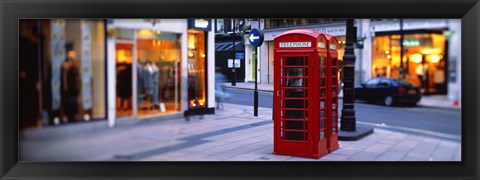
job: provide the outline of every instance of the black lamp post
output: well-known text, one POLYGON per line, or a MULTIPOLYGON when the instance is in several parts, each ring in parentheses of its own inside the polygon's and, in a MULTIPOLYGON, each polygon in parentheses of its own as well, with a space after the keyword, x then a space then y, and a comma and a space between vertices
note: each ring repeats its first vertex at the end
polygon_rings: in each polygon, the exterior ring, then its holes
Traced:
POLYGON ((373 133, 373 128, 367 127, 357 127, 356 122, 356 118, 354 104, 355 98, 354 94, 355 66, 356 57, 354 53, 354 44, 356 36, 356 31, 354 28, 354 19, 347 19, 346 24, 346 41, 345 52, 343 57, 344 69, 344 75, 343 80, 344 84, 343 93, 344 93, 343 100, 343 105, 341 117, 339 136, 339 140, 357 140, 370 134, 373 133))
MULTIPOLYGON (((257 117, 258 115, 258 82, 258 64, 259 58, 257 48, 259 47, 254 47, 255 49, 255 57, 256 55, 255 62, 255 79, 254 96, 254 116, 257 117)), ((260 24, 260 19, 258 19, 258 27, 259 31, 261 29, 260 24)))
POLYGON ((343 94, 344 92, 343 102, 343 106, 341 118, 341 131, 356 131, 356 119, 354 105, 354 77, 355 65, 356 57, 354 53, 354 41, 355 31, 353 25, 354 19, 348 19, 346 23, 346 42, 345 51, 343 59, 344 63, 344 80, 343 78, 344 83, 343 94))

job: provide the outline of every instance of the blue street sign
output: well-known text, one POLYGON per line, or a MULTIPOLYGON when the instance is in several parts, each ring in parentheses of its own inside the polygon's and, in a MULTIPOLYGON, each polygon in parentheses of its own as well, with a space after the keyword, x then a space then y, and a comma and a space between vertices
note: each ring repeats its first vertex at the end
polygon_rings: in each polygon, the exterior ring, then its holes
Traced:
POLYGON ((235 59, 244 59, 244 53, 236 53, 235 55, 235 59))
POLYGON ((250 44, 255 47, 258 47, 262 45, 264 38, 264 36, 263 31, 256 29, 252 29, 250 33, 247 38, 250 44))

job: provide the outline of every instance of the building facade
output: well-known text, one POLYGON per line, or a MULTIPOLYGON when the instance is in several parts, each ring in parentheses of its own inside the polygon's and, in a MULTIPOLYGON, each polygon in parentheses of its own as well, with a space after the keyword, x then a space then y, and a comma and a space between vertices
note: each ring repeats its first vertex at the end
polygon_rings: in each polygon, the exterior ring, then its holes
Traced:
POLYGON ((108 82, 108 125, 112 126, 119 121, 139 120, 160 117, 175 117, 196 114, 214 113, 215 102, 214 97, 214 35, 212 30, 214 26, 209 19, 144 19, 140 20, 134 19, 115 19, 107 22, 107 41, 108 63, 108 79, 113 80, 108 82), (128 81, 121 77, 127 72, 128 81))
POLYGON ((358 19, 356 24, 357 30, 357 37, 363 39, 363 48, 354 49, 357 57, 356 72, 356 85, 373 77, 383 76, 397 79, 400 75, 400 70, 403 66, 404 72, 404 79, 412 84, 423 88, 425 94, 434 94, 447 96, 451 100, 456 100, 460 101, 461 93, 461 19, 404 19, 402 23, 402 31, 400 31, 400 20, 366 19, 358 19), (402 33, 403 37, 402 47, 400 43, 402 33), (400 59, 402 49, 403 48, 403 57, 400 59))
POLYGON ((103 120, 107 118, 106 109, 106 83, 105 25, 104 20, 98 19, 81 20, 77 19, 20 19, 19 24, 19 86, 20 128, 37 127, 87 121, 103 120))
MULTIPOLYGON (((345 20, 335 19, 260 19, 260 29, 263 29, 264 33, 264 43, 258 48, 258 52, 260 59, 258 67, 258 72, 259 74, 257 79, 259 83, 272 84, 273 82, 275 72, 273 70, 274 60, 273 56, 274 52, 274 45, 273 41, 276 36, 287 31, 295 29, 306 29, 321 32, 327 33, 337 38, 339 42, 339 47, 337 48, 339 53, 339 60, 342 61, 343 57, 345 42, 346 29, 345 24, 345 20)), ((258 25, 255 26, 256 22, 252 22, 252 27, 258 27, 258 25)), ((250 52, 254 52, 254 49, 250 46, 250 52)), ((251 53, 247 53, 247 57, 251 57, 251 53)), ((251 69, 248 66, 247 69, 251 69)))
POLYGON ((230 83, 234 78, 236 82, 244 82, 245 80, 247 70, 245 66, 246 60, 245 56, 246 46, 244 42, 243 36, 250 22, 246 19, 215 19, 215 62, 215 66, 219 68, 222 73, 226 76, 230 83), (234 60, 238 62, 236 67, 234 60), (235 70, 235 73, 232 71, 235 70))
POLYGON ((155 118, 165 119, 171 117, 181 117, 196 114, 214 113, 215 102, 214 95, 215 52, 214 45, 214 25, 207 19, 42 19, 21 19, 19 23, 19 60, 20 74, 19 83, 21 92, 19 94, 21 112, 20 116, 21 128, 38 127, 68 123, 103 120, 111 127, 118 123, 139 121, 155 118))
MULTIPOLYGON (((404 19, 401 32, 399 20, 389 19, 356 19, 354 24, 357 29, 357 44, 355 48, 356 60, 356 75, 355 83, 358 85, 373 77, 383 76, 397 79, 400 75, 400 69, 404 68, 404 79, 412 84, 423 88, 425 94, 435 94, 444 95, 453 100, 460 100, 461 94, 461 70, 461 21, 457 19, 404 19), (403 37, 403 47, 399 45, 402 31, 403 37), (403 58, 399 58, 401 49, 403 49, 403 58)), ((339 19, 260 19, 260 27, 264 32, 264 44, 257 49, 260 58, 257 71, 259 74, 258 83, 272 84, 274 75, 273 66, 273 39, 279 34, 292 29, 307 29, 327 33, 336 37, 340 43, 339 60, 343 58, 346 31, 345 20, 339 19)), ((245 82, 253 81, 254 74, 253 65, 248 63, 252 57, 253 47, 246 45, 245 82)), ((252 21, 251 28, 257 28, 258 21, 252 21)), ((343 75, 340 69, 340 77, 343 75)))

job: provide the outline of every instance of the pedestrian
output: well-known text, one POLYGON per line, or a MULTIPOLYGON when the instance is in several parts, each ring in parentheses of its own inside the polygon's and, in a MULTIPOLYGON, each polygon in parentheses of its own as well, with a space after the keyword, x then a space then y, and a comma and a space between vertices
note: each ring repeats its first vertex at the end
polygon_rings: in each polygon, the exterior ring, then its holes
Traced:
POLYGON ((215 78, 215 99, 217 103, 217 109, 219 109, 221 103, 231 98, 231 95, 223 89, 222 84, 223 83, 227 82, 227 79, 224 74, 221 73, 221 69, 218 67, 216 67, 215 78))
POLYGON ((127 112, 131 108, 132 86, 132 66, 131 61, 125 60, 118 63, 117 64, 117 93, 120 101, 119 102, 119 110, 127 112))
POLYGON ((61 74, 62 80, 62 106, 64 109, 64 114, 68 119, 63 121, 66 122, 75 120, 75 116, 78 110, 78 98, 81 86, 79 70, 75 63, 76 59, 76 54, 73 48, 73 43, 67 43, 66 46, 67 57, 63 65, 61 74))
POLYGON ((435 84, 435 88, 436 92, 441 93, 446 93, 445 90, 445 70, 444 72, 445 64, 445 60, 441 59, 436 67, 436 69, 433 74, 433 81, 435 84))
POLYGON ((426 84, 428 73, 428 66, 425 62, 424 60, 419 64, 417 65, 416 72, 417 75, 420 83, 420 87, 426 92, 427 92, 427 87, 426 89, 427 82, 426 84))
POLYGON ((423 71, 424 67, 423 64, 418 64, 416 69, 416 73, 419 81, 420 83, 420 87, 423 87, 422 81, 423 83, 423 79, 424 69, 423 71))

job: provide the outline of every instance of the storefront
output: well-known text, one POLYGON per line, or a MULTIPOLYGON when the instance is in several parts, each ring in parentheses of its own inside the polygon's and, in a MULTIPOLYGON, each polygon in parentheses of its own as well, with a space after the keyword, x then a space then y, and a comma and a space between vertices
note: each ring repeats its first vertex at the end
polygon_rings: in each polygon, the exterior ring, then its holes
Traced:
MULTIPOLYGON (((214 43, 209 41, 210 39, 214 39, 212 28, 212 23, 210 20, 198 19, 189 19, 188 22, 188 95, 188 110, 186 115, 193 114, 200 114, 213 113, 214 109, 213 108, 209 109, 208 107, 214 107, 213 103, 209 104, 207 100, 207 94, 209 94, 209 89, 207 85, 209 81, 208 77, 214 77, 213 75, 209 76, 207 73, 210 69, 214 71, 213 66, 209 66, 208 61, 214 63, 214 56, 206 52, 212 52, 216 51, 212 48, 209 49, 209 42, 213 47, 214 43), (209 61, 208 59, 213 59, 209 61)), ((209 97, 213 97, 214 92, 212 88, 210 91, 212 95, 209 97)))
POLYGON ((92 19, 85 20, 73 19, 44 19, 40 20, 28 19, 20 19, 19 24, 19 64, 20 76, 19 80, 20 120, 22 128, 35 126, 40 127, 47 125, 57 125, 67 123, 106 119, 106 82, 105 21, 92 19))
POLYGON ((246 63, 250 63, 245 56, 245 51, 247 46, 242 43, 242 39, 240 35, 232 36, 234 35, 225 36, 221 35, 217 35, 215 42, 215 66, 220 68, 222 73, 227 77, 227 81, 230 82, 234 79, 233 70, 234 67, 233 64, 229 64, 229 59, 231 59, 235 56, 240 62, 240 67, 235 68, 235 78, 236 82, 245 82, 246 70, 244 64, 246 63))
POLYGON ((460 63, 459 61, 461 49, 459 46, 460 34, 460 23, 454 20, 442 19, 420 20, 422 19, 405 19, 403 25, 403 56, 401 59, 401 45, 400 26, 398 20, 379 21, 372 21, 369 28, 371 36, 371 62, 370 67, 365 67, 367 76, 373 77, 377 77, 381 76, 396 79, 400 78, 400 70, 402 66, 404 70, 404 79, 414 85, 422 88, 425 94, 448 94, 451 100, 460 97, 460 82, 457 76, 459 71, 457 67, 460 63))
POLYGON ((237 82, 246 82, 246 75, 245 63, 252 63, 250 59, 245 56, 245 51, 248 50, 246 44, 242 36, 248 28, 246 27, 250 27, 250 20, 246 19, 215 19, 215 58, 215 66, 219 68, 221 73, 225 75, 228 82, 232 82, 233 78, 237 82))
POLYGON ((446 94, 447 82, 446 66, 448 62, 446 56, 448 56, 445 49, 447 43, 442 31, 408 31, 404 33, 403 48, 404 51, 402 65, 400 59, 400 35, 396 33, 379 33, 373 40, 372 77, 377 77, 381 76, 396 79, 400 78, 400 67, 405 68, 404 79, 414 85, 423 88, 427 94, 446 94))
POLYGON ((213 56, 213 39, 210 20, 198 19, 193 20, 181 19, 118 19, 108 21, 108 43, 109 61, 114 63, 109 64, 109 79, 116 80, 109 83, 109 102, 115 105, 109 106, 109 125, 113 126, 117 119, 121 121, 123 119, 130 120, 150 118, 159 116, 166 117, 179 117, 185 114, 212 113, 214 108, 213 90, 209 89, 213 84, 214 69, 209 67, 213 67, 213 60, 208 59, 213 56))

